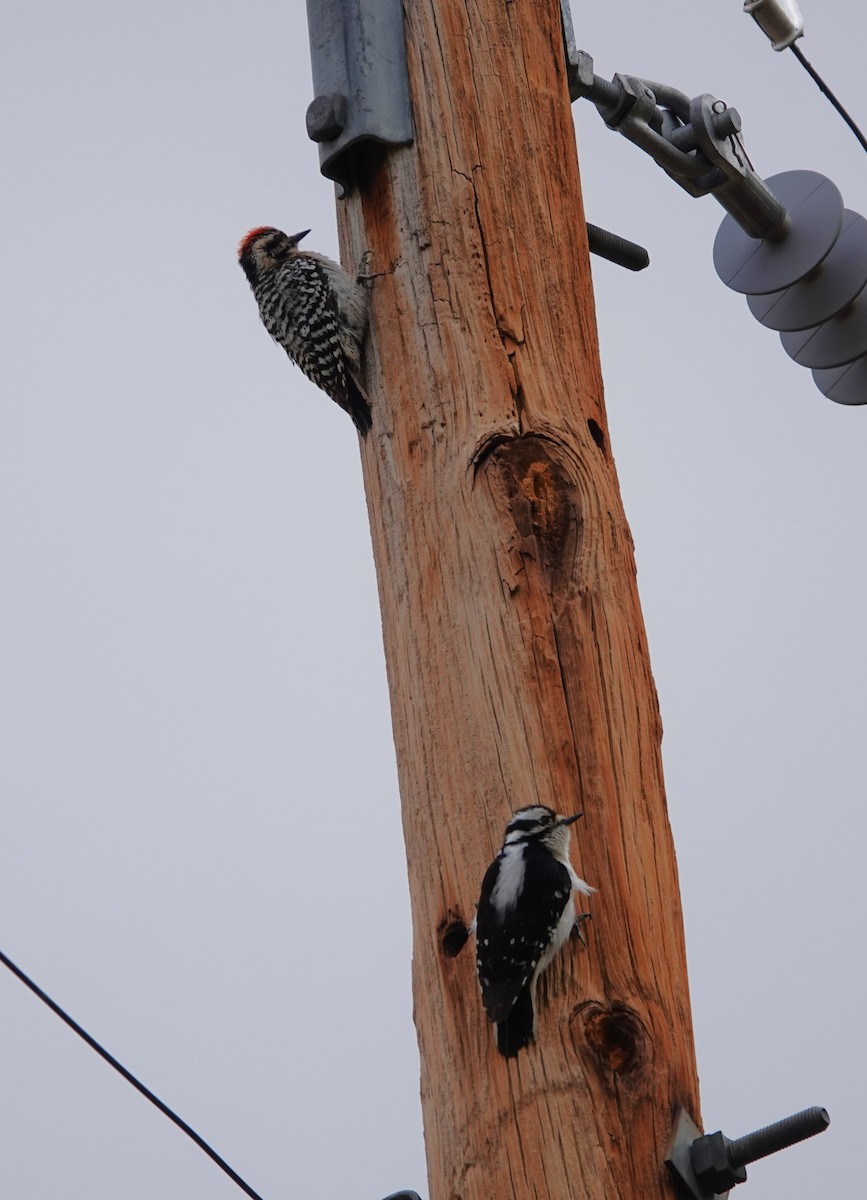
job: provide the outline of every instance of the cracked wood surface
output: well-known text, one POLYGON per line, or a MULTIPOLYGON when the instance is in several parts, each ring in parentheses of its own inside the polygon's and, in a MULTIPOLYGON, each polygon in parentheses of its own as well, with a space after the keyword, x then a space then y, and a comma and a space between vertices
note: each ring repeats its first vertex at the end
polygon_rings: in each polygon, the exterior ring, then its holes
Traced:
POLYGON ((407 0, 406 25, 416 144, 367 162, 359 190, 339 207, 344 263, 370 252, 372 327, 366 360, 374 423, 362 456, 380 596, 412 902, 414 1007, 422 1062, 421 1087, 431 1200, 643 1199, 674 1195, 661 1163, 679 1102, 700 1121, 676 862, 667 818, 660 754, 661 726, 636 586, 633 550, 608 442, 582 204, 555 0, 407 0), (573 838, 575 869, 596 887, 586 950, 572 941, 542 980, 538 1042, 509 1063, 498 1056, 481 1006, 471 946, 453 958, 443 951, 449 930, 471 920, 481 881, 512 808, 533 802, 586 813, 573 838))

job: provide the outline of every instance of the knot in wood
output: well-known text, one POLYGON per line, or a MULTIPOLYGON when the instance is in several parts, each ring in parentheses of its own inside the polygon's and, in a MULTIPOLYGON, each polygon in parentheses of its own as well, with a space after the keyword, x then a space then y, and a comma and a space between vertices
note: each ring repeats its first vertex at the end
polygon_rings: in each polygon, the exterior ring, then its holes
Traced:
POLYGON ((580 542, 582 525, 575 483, 568 468, 569 460, 565 449, 552 439, 535 434, 509 438, 500 438, 477 458, 477 469, 482 468, 499 507, 505 507, 511 516, 519 540, 518 545, 521 555, 534 561, 544 574, 550 586, 556 586, 566 574, 571 575, 580 542))
POLYGON ((599 1064, 608 1070, 619 1075, 633 1072, 643 1064, 646 1058, 647 1036, 642 1022, 634 1011, 624 1005, 604 1006, 592 1001, 581 1005, 575 1011, 572 1018, 573 1036, 581 1036, 599 1064))

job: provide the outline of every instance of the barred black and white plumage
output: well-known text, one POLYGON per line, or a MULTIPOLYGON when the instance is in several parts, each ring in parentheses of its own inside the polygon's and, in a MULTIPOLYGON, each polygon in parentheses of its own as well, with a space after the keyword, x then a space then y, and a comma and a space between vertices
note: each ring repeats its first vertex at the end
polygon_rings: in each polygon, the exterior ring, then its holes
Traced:
POLYGON ((309 378, 349 414, 363 437, 371 427, 371 410, 361 382, 362 348, 367 325, 367 301, 363 287, 337 263, 322 254, 298 250, 298 243, 310 230, 290 236, 270 226, 252 229, 239 245, 239 262, 249 282, 267 331, 309 378))
POLYGON ((563 818, 545 805, 533 805, 516 810, 506 827, 503 846, 485 874, 473 926, 477 948, 477 966, 483 1002, 488 1018, 497 1025, 497 1048, 504 1057, 513 1057, 536 1036, 536 986, 539 978, 575 928, 588 915, 575 913, 574 892, 590 894, 596 890, 578 877, 569 860, 570 826, 582 813, 563 818))

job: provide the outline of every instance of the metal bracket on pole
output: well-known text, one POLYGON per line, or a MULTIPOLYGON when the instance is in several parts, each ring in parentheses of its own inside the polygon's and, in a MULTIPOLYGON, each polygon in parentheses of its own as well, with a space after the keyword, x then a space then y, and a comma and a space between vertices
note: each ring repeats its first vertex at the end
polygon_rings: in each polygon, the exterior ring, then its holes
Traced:
POLYGON ((787 211, 750 164, 740 137, 741 121, 738 112, 708 93, 692 99, 671 86, 617 73, 610 82, 594 74, 592 56, 570 45, 567 32, 567 70, 571 98, 590 98, 610 128, 615 129, 650 155, 672 179, 693 196, 713 195, 749 236, 762 239, 782 229, 787 211))
POLYGON ((692 99, 669 85, 617 73, 610 82, 594 74, 593 57, 576 46, 568 0, 560 0, 570 99, 590 98, 609 127, 615 129, 648 153, 677 183, 694 197, 712 194, 751 237, 764 238, 782 228, 787 211, 753 169, 740 139, 741 121, 738 112, 708 93, 692 99))
MULTIPOLYGON (((830 180, 814 172, 796 171, 776 175, 766 183, 753 169, 740 137, 741 119, 737 111, 708 93, 692 99, 669 85, 618 73, 609 81, 595 75, 592 56, 576 47, 568 0, 560 0, 568 85, 572 101, 584 97, 592 101, 608 126, 642 148, 676 183, 694 197, 712 195, 728 212, 715 241, 714 260, 718 274, 729 287, 749 295, 751 312, 765 325, 780 332, 784 349, 796 362, 812 369, 815 383, 828 398, 845 405, 867 405, 867 222, 844 207, 838 190, 830 180)), ((769 0, 768 9, 785 9, 785 0, 769 0)))
POLYGON ((719 1132, 703 1136, 683 1108, 678 1109, 674 1131, 665 1162, 678 1183, 682 1194, 690 1200, 713 1200, 726 1197, 732 1187, 747 1180, 745 1166, 826 1130, 831 1122, 825 1108, 813 1107, 802 1111, 768 1126, 732 1141, 719 1132))
POLYGON ((401 0, 307 0, 308 25, 315 96, 306 113, 308 137, 319 144, 321 173, 336 182, 341 197, 355 187, 361 154, 366 145, 397 146, 411 144, 413 137, 401 0))

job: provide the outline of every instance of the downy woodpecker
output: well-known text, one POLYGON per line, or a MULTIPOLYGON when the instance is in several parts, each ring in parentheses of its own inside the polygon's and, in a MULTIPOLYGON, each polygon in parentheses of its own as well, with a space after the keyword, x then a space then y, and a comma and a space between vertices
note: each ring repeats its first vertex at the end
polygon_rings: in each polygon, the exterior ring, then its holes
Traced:
POLYGON ((251 230, 239 244, 239 260, 258 304, 261 318, 270 335, 311 380, 349 414, 360 433, 365 436, 371 426, 370 406, 361 383, 361 354, 367 323, 367 302, 363 287, 336 262, 323 255, 299 250, 297 245, 309 230, 289 236, 273 227, 261 227, 251 230))
POLYGON ((569 826, 583 814, 562 817, 546 806, 536 805, 517 809, 507 824, 502 848, 485 873, 475 919, 471 927, 477 946, 477 966, 484 1006, 490 1021, 497 1023, 496 1044, 502 1056, 513 1057, 534 1038, 536 1030, 536 988, 538 979, 572 932, 588 914, 576 916, 573 892, 589 895, 596 890, 578 877, 569 860, 571 832, 569 826))

